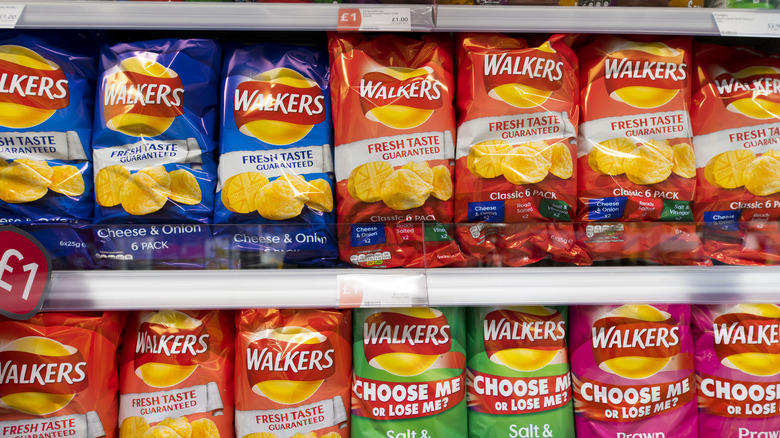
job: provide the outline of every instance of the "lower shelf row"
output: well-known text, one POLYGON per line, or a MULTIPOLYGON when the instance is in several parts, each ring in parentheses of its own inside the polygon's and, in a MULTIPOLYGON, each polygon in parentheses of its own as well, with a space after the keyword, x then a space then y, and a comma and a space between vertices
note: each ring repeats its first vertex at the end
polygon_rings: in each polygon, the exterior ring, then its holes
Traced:
POLYGON ((661 437, 772 437, 780 430, 780 306, 774 304, 666 305, 637 304, 600 306, 439 307, 339 310, 171 310, 124 312, 42 313, 26 321, 0 319, 0 436, 15 438, 105 437, 136 438, 320 438, 361 437, 394 438, 483 437, 533 438, 568 437, 652 438, 661 437))

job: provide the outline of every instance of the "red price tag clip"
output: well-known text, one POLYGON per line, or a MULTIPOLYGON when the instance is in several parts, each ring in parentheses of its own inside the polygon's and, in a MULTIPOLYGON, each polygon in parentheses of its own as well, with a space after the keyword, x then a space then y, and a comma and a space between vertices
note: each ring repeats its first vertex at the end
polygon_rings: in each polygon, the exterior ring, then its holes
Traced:
POLYGON ((51 261, 48 253, 34 237, 27 233, 14 227, 0 226, 0 314, 14 319, 23 320, 28 319, 35 315, 41 308, 49 290, 51 277, 51 261))

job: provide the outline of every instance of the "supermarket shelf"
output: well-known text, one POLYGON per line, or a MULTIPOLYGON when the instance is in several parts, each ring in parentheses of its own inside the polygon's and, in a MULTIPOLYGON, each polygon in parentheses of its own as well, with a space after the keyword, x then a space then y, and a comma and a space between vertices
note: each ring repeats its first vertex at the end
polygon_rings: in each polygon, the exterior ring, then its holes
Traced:
MULTIPOLYGON (((17 25, 18 28, 182 29, 226 30, 335 30, 340 4, 334 4, 142 2, 90 1, 63 1, 57 2, 29 0, 18 3, 27 5, 17 25)), ((691 8, 619 8, 483 6, 441 5, 437 7, 435 27, 431 16, 432 5, 355 5, 342 5, 351 8, 400 7, 411 8, 412 30, 463 31, 489 31, 623 33, 707 35, 720 35, 712 12, 724 9, 691 8)), ((780 11, 750 10, 749 14, 771 14, 780 24, 780 11)))
POLYGON ((412 269, 379 271, 348 269, 316 270, 180 271, 55 271, 51 290, 44 311, 128 309, 282 307, 286 308, 333 307, 337 305, 337 286, 342 278, 359 278, 365 289, 387 288, 389 284, 408 284, 427 291, 428 303, 434 306, 462 306, 514 304, 678 303, 767 302, 780 301, 780 269, 763 267, 664 267, 643 266, 637 267, 477 268, 412 269), (422 274, 426 281, 398 282, 399 276, 417 280, 422 274))

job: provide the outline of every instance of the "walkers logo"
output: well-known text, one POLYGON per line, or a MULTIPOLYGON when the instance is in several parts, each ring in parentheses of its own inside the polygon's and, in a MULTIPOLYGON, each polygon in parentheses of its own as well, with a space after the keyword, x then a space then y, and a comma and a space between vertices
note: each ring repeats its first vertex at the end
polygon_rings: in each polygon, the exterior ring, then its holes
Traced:
POLYGON ((250 342, 246 352, 246 365, 249 384, 254 392, 278 403, 287 404, 301 403, 313 395, 327 378, 335 373, 334 360, 335 351, 329 339, 321 334, 302 327, 282 327, 280 328, 264 330, 255 334, 256 339, 250 342))
POLYGON ((82 355, 77 349, 48 338, 31 336, 17 339, 6 345, 0 351, 0 407, 7 407, 30 415, 46 415, 57 411, 68 405, 75 395, 88 387, 87 364, 82 355))
POLYGON ((604 67, 605 83, 607 91, 612 99, 623 102, 634 107, 646 109, 660 107, 671 101, 685 86, 688 76, 683 52, 672 48, 660 42, 642 44, 633 42, 628 42, 606 57, 604 67))
POLYGON ((613 310, 608 314, 594 323, 592 329, 592 346, 594 358, 602 370, 630 379, 642 379, 653 375, 664 369, 681 350, 680 339, 680 327, 676 325, 669 314, 649 305, 624 305, 613 310))
POLYGON ((443 84, 436 79, 432 68, 426 67, 415 69, 403 67, 384 67, 366 74, 361 78, 359 89, 361 106, 364 113, 369 120, 376 121, 394 129, 408 129, 416 127, 426 122, 434 111, 442 106, 443 84))
POLYGON ((209 336, 203 323, 181 312, 171 310, 151 313, 140 325, 137 336, 134 357, 135 374, 150 386, 160 388, 168 387, 181 383, 193 373, 200 362, 207 360, 209 356, 209 336))
POLYGON ((780 117, 780 69, 772 66, 750 66, 733 73, 723 69, 715 74, 714 84, 718 93, 724 100, 729 111, 742 114, 754 119, 772 119, 780 117))
POLYGON ((317 83, 288 68, 277 68, 262 73, 239 84, 234 92, 234 102, 233 109, 236 125, 243 134, 273 145, 284 145, 294 143, 305 137, 315 125, 325 120, 325 97, 317 83))
POLYGON ((184 89, 180 78, 177 73, 148 58, 132 57, 122 61, 119 66, 107 71, 103 85, 103 103, 105 123, 109 129, 133 136, 157 136, 166 131, 177 117, 183 114, 183 105, 184 89))
POLYGON ((2 45, 0 49, 0 125, 10 128, 28 128, 42 123, 51 117, 56 110, 66 108, 69 104, 69 92, 68 81, 58 65, 44 58, 37 53, 25 47, 13 45, 2 45))
POLYGON ((486 90, 491 97, 518 108, 531 108, 539 106, 546 102, 553 93, 561 87, 564 73, 564 65, 559 54, 551 47, 550 42, 545 42, 541 47, 534 49, 522 50, 515 54, 505 51, 495 54, 486 54, 484 58, 483 82, 486 90))
POLYGON ((444 315, 439 310, 426 308, 397 309, 391 312, 383 312, 375 313, 367 317, 363 326, 363 341, 366 360, 371 366, 399 376, 413 376, 421 374, 433 366, 440 356, 449 352, 451 348, 450 326, 444 315))
POLYGON ((485 350, 491 361, 518 371, 532 371, 540 369, 552 362, 555 357, 560 354, 565 355, 565 323, 560 313, 553 309, 541 306, 529 306, 510 309, 502 309, 493 311, 487 314, 483 321, 483 333, 485 350))
POLYGON ((723 365, 755 376, 771 376, 780 374, 780 307, 773 304, 738 304, 727 313, 715 318, 713 325, 715 352, 723 365))

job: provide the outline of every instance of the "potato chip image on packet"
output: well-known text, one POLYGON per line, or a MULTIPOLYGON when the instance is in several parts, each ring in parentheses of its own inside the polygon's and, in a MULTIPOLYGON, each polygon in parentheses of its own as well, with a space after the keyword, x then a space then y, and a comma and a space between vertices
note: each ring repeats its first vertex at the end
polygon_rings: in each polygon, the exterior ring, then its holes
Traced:
POLYGON ((47 194, 53 172, 51 168, 47 164, 24 159, 20 159, 0 168, 0 200, 9 203, 14 204, 32 202, 40 199, 47 194))
POLYGON ((170 189, 160 185, 154 178, 145 173, 139 171, 129 177, 120 190, 119 197, 120 203, 125 211, 135 216, 140 216, 152 213, 161 209, 167 201, 170 193, 170 189))
POLYGON ((692 166, 695 161, 690 114, 692 85, 694 81, 691 40, 685 37, 634 37, 601 36, 589 38, 579 51, 582 119, 579 129, 577 166, 579 170, 578 219, 586 221, 692 221, 692 204, 696 183, 692 166), (617 208, 602 208, 608 204, 617 208))
POLYGON ((96 187, 95 222, 100 223, 209 223, 213 215, 217 171, 212 152, 215 147, 216 120, 214 116, 218 102, 218 63, 221 58, 221 49, 214 41, 206 39, 166 39, 160 40, 123 43, 102 47, 99 65, 98 92, 100 104, 96 109, 95 130, 92 140, 96 187), (138 93, 141 88, 149 92, 138 93))
POLYGON ((0 216, 12 223, 64 222, 91 221, 93 199, 91 155, 91 141, 95 70, 92 52, 94 45, 86 36, 63 34, 54 39, 49 36, 9 33, 0 38, 0 61, 13 87, 6 87, 3 100, 0 104, 0 158, 2 162, 0 176, 0 216))
POLYGON ((122 312, 93 312, 89 314, 67 313, 41 313, 25 321, 17 321, 0 316, 0 361, 8 373, 0 377, 0 426, 4 436, 30 436, 36 432, 18 432, 42 430, 42 424, 55 425, 62 434, 77 436, 99 435, 109 438, 117 438, 117 390, 119 384, 115 366, 116 357, 126 317, 122 312), (37 378, 33 369, 51 369, 37 378))
POLYGON ((70 165, 63 165, 59 166, 54 166, 49 189, 61 194, 74 197, 80 196, 85 192, 86 186, 82 175, 77 167, 70 165))
POLYGON ((120 373, 119 438, 181 438, 230 438, 234 437, 233 420, 233 362, 234 340, 233 313, 226 311, 188 311, 164 310, 131 313, 125 333, 126 338, 120 358, 120 373))
POLYGON ((349 176, 347 184, 349 193, 352 198, 368 203, 376 202, 381 200, 381 192, 384 182, 393 172, 392 166, 386 162, 382 161, 376 161, 361 165, 352 170, 349 176))

